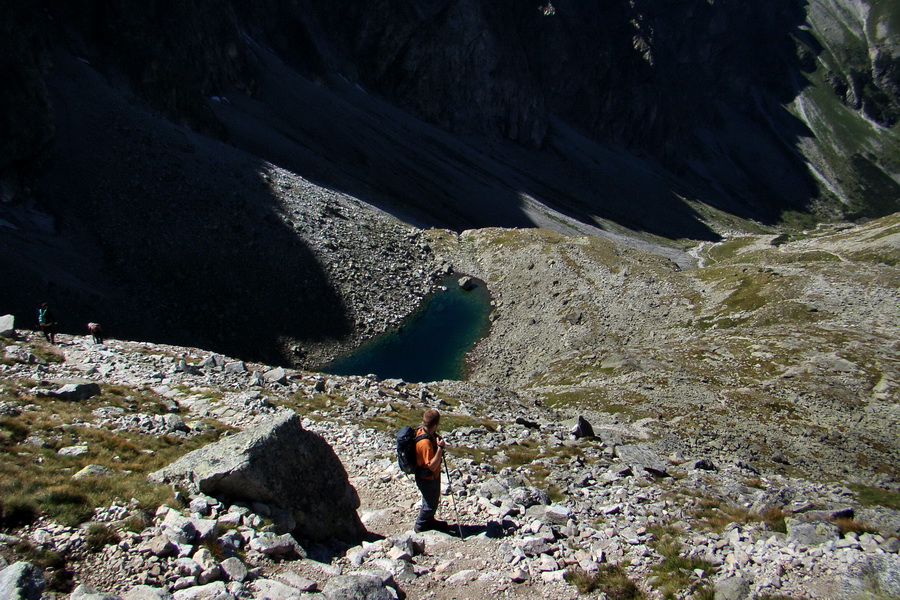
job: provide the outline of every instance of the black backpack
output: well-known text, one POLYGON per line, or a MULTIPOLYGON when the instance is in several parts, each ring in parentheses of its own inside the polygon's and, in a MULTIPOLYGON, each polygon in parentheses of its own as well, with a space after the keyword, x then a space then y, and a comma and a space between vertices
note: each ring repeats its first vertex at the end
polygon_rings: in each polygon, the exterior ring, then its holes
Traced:
POLYGON ((417 468, 416 451, 416 445, 418 441, 430 438, 426 433, 416 436, 416 429, 409 426, 405 426, 396 433, 396 444, 398 464, 401 470, 405 473, 411 474, 415 473, 417 468))

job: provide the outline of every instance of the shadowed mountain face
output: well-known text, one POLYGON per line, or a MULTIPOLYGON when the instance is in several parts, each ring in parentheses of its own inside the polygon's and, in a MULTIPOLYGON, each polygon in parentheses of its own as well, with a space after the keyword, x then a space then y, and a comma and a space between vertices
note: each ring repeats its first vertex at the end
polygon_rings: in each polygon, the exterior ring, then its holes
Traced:
MULTIPOLYGON (((444 1, 261 0, 254 3, 150 0, 11 0, 0 25, 0 218, 20 228, 0 259, 0 275, 23 282, 11 303, 17 311, 55 293, 80 306, 79 317, 128 289, 121 313, 133 333, 185 344, 213 343, 230 352, 249 343, 261 357, 286 328, 294 339, 345 338, 354 328, 351 307, 336 288, 320 255, 278 218, 279 192, 259 182, 269 162, 419 225, 456 227, 541 225, 569 232, 626 227, 671 238, 718 239, 709 223, 719 211, 772 223, 786 210, 842 211, 852 216, 884 214, 900 208, 898 8, 881 0, 771 1, 727 2, 723 0, 578 2, 444 1), (290 323, 257 325, 260 314, 283 314, 290 304, 290 323), (223 332, 222 318, 242 326, 223 332)), ((376 288, 394 285, 377 279, 366 284, 376 288)))

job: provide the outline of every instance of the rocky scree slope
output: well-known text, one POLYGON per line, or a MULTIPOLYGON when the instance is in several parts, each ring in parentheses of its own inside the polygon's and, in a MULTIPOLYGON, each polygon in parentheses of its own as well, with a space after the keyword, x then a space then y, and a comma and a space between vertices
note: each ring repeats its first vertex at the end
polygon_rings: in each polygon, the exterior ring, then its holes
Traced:
POLYGON ((7 348, 3 365, 3 450, 14 463, 42 457, 59 481, 100 489, 130 476, 123 464, 72 476, 81 464, 104 460, 103 441, 136 429, 185 444, 204 431, 264 424, 286 408, 303 415, 303 427, 321 435, 339 455, 361 500, 361 521, 380 539, 350 547, 336 543, 313 543, 276 532, 287 522, 277 506, 196 495, 164 499, 159 509, 146 500, 108 499, 89 514, 89 523, 77 528, 46 517, 6 528, 0 540, 0 570, 0 583, 31 568, 18 559, 41 563, 33 582, 45 577, 51 591, 74 598, 323 598, 330 600, 367 591, 375 597, 449 598, 529 597, 576 598, 579 591, 564 579, 568 570, 598 575, 612 568, 632 580, 644 598, 728 597, 848 598, 855 594, 894 594, 900 570, 897 499, 887 501, 894 509, 875 505, 840 484, 822 484, 754 468, 738 455, 664 454, 643 441, 642 423, 576 423, 574 410, 545 408, 522 396, 490 386, 459 382, 410 383, 335 377, 244 363, 196 349, 118 341, 98 346, 83 338, 61 336, 62 346, 50 352, 37 336, 27 335, 7 348), (434 404, 441 407, 452 452, 452 485, 445 485, 441 516, 453 520, 459 510, 465 540, 439 533, 413 534, 410 529, 418 493, 395 465, 392 430, 434 404), (61 394, 58 382, 75 379, 102 392, 68 405, 87 410, 76 420, 50 399, 61 394), (58 411, 51 429, 23 432, 22 427, 46 411, 58 411), (60 452, 74 446, 82 453, 60 452))
POLYGON ((461 233, 429 232, 435 252, 457 268, 485 281, 494 298, 491 333, 472 351, 471 380, 505 386, 538 398, 550 407, 575 407, 603 423, 636 423, 663 448, 670 442, 683 450, 715 458, 719 453, 765 464, 780 471, 847 480, 872 481, 896 487, 899 446, 894 433, 898 425, 898 288, 898 215, 857 226, 825 227, 795 235, 739 236, 722 243, 697 247, 702 267, 683 271, 667 259, 593 238, 564 237, 548 231, 476 230, 461 233))

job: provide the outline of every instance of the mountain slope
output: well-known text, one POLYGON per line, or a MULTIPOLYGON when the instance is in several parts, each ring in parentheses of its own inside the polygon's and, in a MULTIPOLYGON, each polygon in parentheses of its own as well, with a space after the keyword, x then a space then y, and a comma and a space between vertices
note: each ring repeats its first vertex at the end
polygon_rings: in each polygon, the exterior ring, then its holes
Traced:
MULTIPOLYGON (((223 351, 277 361, 293 358, 272 346, 337 346, 382 329, 407 311, 405 289, 427 289, 433 267, 414 242, 398 244, 406 258, 372 270, 334 266, 334 250, 310 241, 338 198, 352 198, 414 225, 453 227, 544 227, 568 234, 639 236, 654 242, 687 238, 713 241, 732 229, 776 222, 785 213, 815 209, 821 214, 880 215, 898 208, 896 12, 890 2, 783 3, 659 2, 595 5, 564 1, 539 7, 502 2, 369 3, 269 0, 248 5, 195 0, 179 3, 92 0, 25 2, 9 1, 2 28, 0 171, 1 275, 17 283, 4 308, 27 320, 35 304, 48 297, 66 311, 65 327, 90 320, 106 321, 123 335, 189 344, 216 344, 223 351), (312 201, 284 210, 292 194, 264 182, 274 165, 299 176, 312 201), (301 214, 314 230, 299 232, 284 217, 301 214), (363 316, 364 306, 390 318, 363 316), (324 315, 313 328, 305 314, 324 315), (370 298, 359 305, 348 289, 370 298)), ((341 265, 358 249, 364 257, 373 235, 353 224, 341 265)))

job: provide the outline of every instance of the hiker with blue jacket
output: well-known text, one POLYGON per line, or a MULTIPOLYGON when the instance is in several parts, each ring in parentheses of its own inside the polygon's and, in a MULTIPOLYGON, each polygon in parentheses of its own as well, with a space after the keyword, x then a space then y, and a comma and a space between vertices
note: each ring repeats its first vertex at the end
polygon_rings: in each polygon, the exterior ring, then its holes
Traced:
POLYGON ((439 504, 441 489, 441 468, 445 450, 445 442, 437 433, 440 422, 440 413, 435 409, 428 409, 423 416, 423 423, 416 431, 416 465, 415 478, 416 484, 422 495, 421 509, 415 524, 415 531, 419 532, 431 530, 449 530, 446 522, 435 519, 435 515, 439 504))
POLYGON ((38 311, 38 325, 44 334, 48 342, 55 345, 55 337, 57 330, 58 323, 50 310, 48 302, 43 302, 38 311))

